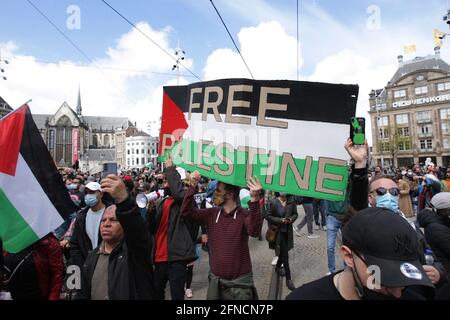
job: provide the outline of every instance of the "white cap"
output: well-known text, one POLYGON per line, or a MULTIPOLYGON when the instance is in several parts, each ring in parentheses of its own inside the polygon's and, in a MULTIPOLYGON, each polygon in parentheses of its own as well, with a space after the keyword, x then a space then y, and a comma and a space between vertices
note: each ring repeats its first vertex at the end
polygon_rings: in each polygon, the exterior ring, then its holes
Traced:
POLYGON ((90 182, 84 187, 92 191, 102 191, 101 189, 101 185, 99 183, 95 182, 90 182))

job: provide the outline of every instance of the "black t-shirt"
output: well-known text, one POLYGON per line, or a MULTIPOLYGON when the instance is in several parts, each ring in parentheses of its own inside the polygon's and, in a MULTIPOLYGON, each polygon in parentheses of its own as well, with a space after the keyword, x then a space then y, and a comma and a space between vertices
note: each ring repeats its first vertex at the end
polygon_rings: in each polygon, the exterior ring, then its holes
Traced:
MULTIPOLYGON (((296 289, 286 297, 286 300, 345 300, 340 294, 333 282, 333 278, 338 273, 335 273, 304 285, 296 289)), ((403 291, 400 300, 419 300, 432 299, 434 295, 433 289, 424 287, 414 286, 405 288, 403 291)))
POLYGON ((300 287, 296 289, 286 297, 286 300, 344 300, 335 286, 333 282, 333 277, 337 274, 332 274, 312 282, 305 284, 300 287))

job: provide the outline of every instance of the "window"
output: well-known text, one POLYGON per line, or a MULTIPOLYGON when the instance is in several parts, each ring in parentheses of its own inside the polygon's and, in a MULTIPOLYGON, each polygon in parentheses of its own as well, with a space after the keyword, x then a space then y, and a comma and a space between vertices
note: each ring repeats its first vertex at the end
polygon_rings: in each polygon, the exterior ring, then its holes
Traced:
POLYGON ((143 156, 141 159, 141 164, 145 164, 145 159, 143 156))
POLYGON ((444 83, 439 83, 438 86, 438 91, 441 91, 450 90, 450 82, 446 82, 444 83))
POLYGON ((396 115, 396 123, 401 125, 406 124, 410 123, 409 122, 408 118, 408 114, 399 114, 401 115, 396 115))
POLYGON ((136 149, 136 154, 139 154, 139 149, 136 149))
POLYGON ((147 158, 147 163, 150 163, 150 158, 147 158))
POLYGON ((388 142, 385 142, 381 143, 381 152, 389 152, 389 144, 388 142))
POLYGON ((379 138, 382 139, 387 139, 388 137, 388 129, 386 128, 380 128, 379 131, 379 138))
POLYGON ((378 126, 382 127, 383 126, 388 126, 388 121, 389 123, 388 116, 381 116, 380 118, 379 116, 378 122, 378 126))
POLYGON ((127 154, 130 155, 130 150, 127 150, 127 154))
POLYGON ((145 150, 143 149, 141 149, 141 154, 145 154, 145 150))
POLYGON ((450 134, 450 130, 449 130, 450 128, 449 123, 442 123, 441 125, 443 135, 444 134, 448 134, 446 135, 450 134))
POLYGON ((409 127, 406 127, 402 128, 398 128, 398 135, 401 136, 409 136, 409 127))
POLYGON ((132 154, 135 154, 134 149, 132 149, 132 154))
POLYGON ((134 146, 134 143, 132 143, 132 146, 134 146))
POLYGON ((144 145, 144 142, 141 142, 141 145, 144 145))
POLYGON ((424 125, 426 126, 421 126, 420 128, 420 132, 423 134, 430 134, 432 133, 432 129, 431 125, 424 125))
POLYGON ((431 111, 419 111, 421 112, 417 112, 417 117, 418 121, 431 121, 431 111))
POLYGON ((450 139, 446 138, 444 139, 443 140, 443 147, 446 148, 450 148, 449 140, 450 139))
POLYGON ((448 109, 441 109, 440 111, 440 115, 441 119, 450 119, 450 108, 446 108, 448 109))
POLYGON ((406 97, 406 90, 402 89, 404 90, 400 90, 394 91, 394 98, 397 98, 406 97))
POLYGON ((132 164, 134 167, 135 164, 134 157, 132 160, 132 164))
POLYGON ((130 159, 127 160, 127 165, 130 166, 130 159))
POLYGON ((401 151, 410 150, 410 143, 407 139, 407 141, 403 141, 399 142, 399 150, 401 151))
POLYGON ((152 143, 148 143, 148 146, 152 145, 150 144, 152 143))
POLYGON ((430 139, 426 139, 428 140, 420 140, 420 148, 423 150, 428 149, 432 149, 432 140, 430 139))
POLYGON ((420 87, 416 87, 415 89, 415 93, 416 95, 420 95, 427 94, 428 92, 428 87, 426 86, 422 86, 420 87))
POLYGON ((130 146, 130 143, 127 143, 127 146, 130 146))
POLYGON ((155 149, 152 149, 152 155, 155 155, 155 149))

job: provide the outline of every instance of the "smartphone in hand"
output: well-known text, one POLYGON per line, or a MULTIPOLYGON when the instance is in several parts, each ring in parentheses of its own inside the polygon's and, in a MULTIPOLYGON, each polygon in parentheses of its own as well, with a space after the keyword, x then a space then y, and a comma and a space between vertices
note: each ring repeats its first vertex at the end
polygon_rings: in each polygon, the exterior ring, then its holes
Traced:
POLYGON ((116 175, 118 174, 118 170, 117 163, 105 163, 103 164, 102 179, 111 174, 116 175))
POLYGON ((359 117, 353 117, 351 118, 350 131, 350 137, 355 145, 364 145, 365 139, 365 118, 359 117))

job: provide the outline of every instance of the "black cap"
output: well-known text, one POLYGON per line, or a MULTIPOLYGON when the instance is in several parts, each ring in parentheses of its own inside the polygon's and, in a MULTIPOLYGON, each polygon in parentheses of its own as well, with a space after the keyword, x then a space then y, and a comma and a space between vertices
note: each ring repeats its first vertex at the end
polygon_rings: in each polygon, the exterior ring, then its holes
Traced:
POLYGON ((367 208, 357 213, 347 224, 343 231, 343 245, 347 246, 358 254, 362 254, 364 259, 369 266, 374 265, 380 267, 380 281, 382 286, 389 287, 400 287, 416 285, 428 286, 433 287, 422 266, 419 259, 419 244, 416 232, 412 226, 401 216, 388 209, 382 208, 367 208))

